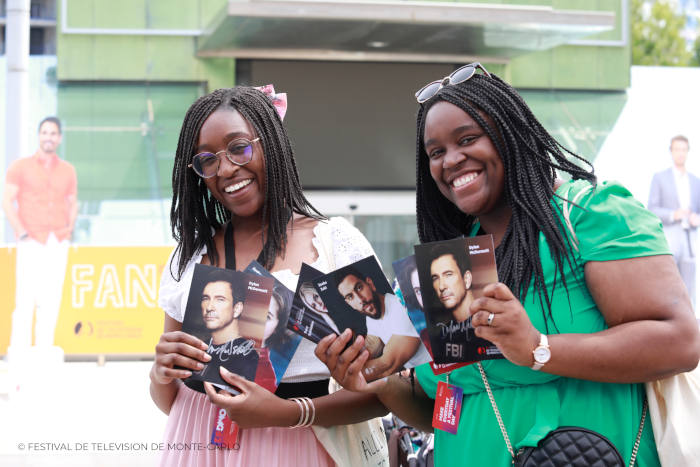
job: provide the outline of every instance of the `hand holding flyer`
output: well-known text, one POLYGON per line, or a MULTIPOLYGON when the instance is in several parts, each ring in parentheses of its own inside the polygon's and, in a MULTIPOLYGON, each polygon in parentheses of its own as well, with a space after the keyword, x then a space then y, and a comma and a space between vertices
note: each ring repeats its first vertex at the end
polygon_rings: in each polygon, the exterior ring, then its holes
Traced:
MULTIPOLYGON (((416 263, 415 254, 393 262, 392 265, 410 318, 421 339, 421 341, 430 355, 431 360, 433 358, 431 346, 427 327, 422 296, 416 263)), ((451 363, 436 363, 432 360, 430 363, 431 368, 436 375, 447 373, 455 369, 471 364, 474 362, 451 363)))
POLYGON ((314 279, 313 284, 321 298, 326 305, 330 316, 340 329, 351 329, 354 335, 365 335, 365 347, 370 353, 370 358, 362 371, 369 382, 396 372, 402 368, 408 368, 427 362, 430 358, 410 320, 406 310, 392 290, 375 257, 371 256, 314 279))
POLYGON ((259 351, 264 334, 265 322, 268 313, 273 285, 271 278, 250 275, 246 273, 196 264, 185 313, 182 330, 197 337, 209 345, 207 352, 213 358, 199 371, 193 372, 192 376, 184 380, 185 384, 196 391, 204 392, 203 382, 208 381, 220 388, 237 394, 237 390, 226 384, 221 377, 219 371, 220 366, 249 380, 254 382, 260 361, 259 351))
POLYGON ((499 349, 491 343, 476 336, 472 327, 469 308, 473 300, 481 296, 486 285, 498 281, 492 235, 481 236, 428 243, 415 246, 417 268, 422 300, 426 314, 427 326, 434 363, 470 362, 487 359, 504 358, 499 349))

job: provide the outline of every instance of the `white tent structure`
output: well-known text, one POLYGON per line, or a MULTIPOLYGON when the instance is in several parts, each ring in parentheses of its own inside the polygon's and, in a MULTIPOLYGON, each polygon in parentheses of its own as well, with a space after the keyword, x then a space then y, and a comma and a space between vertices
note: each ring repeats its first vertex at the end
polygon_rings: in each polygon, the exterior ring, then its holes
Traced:
POLYGON ((599 180, 618 180, 628 187, 638 200, 646 205, 652 176, 657 172, 671 166, 669 147, 670 140, 674 135, 682 134, 689 138, 690 148, 687 166, 692 173, 700 176, 700 68, 660 67, 637 67, 631 67, 631 86, 628 92, 628 100, 615 125, 602 147, 594 163, 599 180))

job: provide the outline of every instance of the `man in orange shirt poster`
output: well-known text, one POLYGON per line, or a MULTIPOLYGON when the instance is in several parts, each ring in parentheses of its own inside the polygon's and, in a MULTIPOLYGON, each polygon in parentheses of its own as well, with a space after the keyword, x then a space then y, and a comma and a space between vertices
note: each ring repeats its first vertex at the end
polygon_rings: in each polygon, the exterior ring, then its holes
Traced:
POLYGON ((32 328, 33 314, 36 306, 35 345, 40 346, 52 346, 54 342, 54 333, 60 306, 69 244, 77 214, 77 177, 73 165, 59 158, 56 152, 62 138, 60 119, 54 117, 46 117, 40 122, 38 134, 39 146, 34 155, 17 159, 8 168, 2 204, 7 217, 14 230, 17 241, 15 309, 12 316, 10 347, 16 350, 32 345, 32 328))

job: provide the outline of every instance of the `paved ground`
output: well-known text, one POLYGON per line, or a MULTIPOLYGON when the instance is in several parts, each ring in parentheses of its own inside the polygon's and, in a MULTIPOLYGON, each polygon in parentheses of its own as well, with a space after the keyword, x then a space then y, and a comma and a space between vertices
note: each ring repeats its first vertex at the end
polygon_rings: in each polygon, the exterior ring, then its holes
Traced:
POLYGON ((149 466, 156 465, 166 418, 151 402, 148 390, 150 362, 106 362, 102 367, 93 362, 69 362, 54 364, 46 369, 37 364, 34 373, 20 382, 18 391, 9 373, 7 363, 0 360, 0 466, 108 466, 149 466))

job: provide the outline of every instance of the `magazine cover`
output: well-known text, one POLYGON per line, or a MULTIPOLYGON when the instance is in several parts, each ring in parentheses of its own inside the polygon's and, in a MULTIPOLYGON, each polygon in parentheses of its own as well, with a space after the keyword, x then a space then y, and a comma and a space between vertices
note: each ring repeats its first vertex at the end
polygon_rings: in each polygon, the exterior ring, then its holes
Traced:
POLYGON ((196 264, 186 307, 182 330, 197 337, 209 345, 208 352, 213 358, 201 370, 184 380, 185 384, 196 391, 204 392, 203 382, 208 381, 219 387, 235 394, 239 392, 225 383, 218 372, 220 366, 249 380, 255 381, 258 365, 267 363, 260 359, 259 350, 264 335, 266 319, 269 310, 274 282, 271 278, 257 276, 241 272, 196 264))
POLYGON ((256 261, 252 261, 244 271, 260 276, 271 278, 274 282, 262 342, 262 346, 259 350, 260 359, 269 361, 270 365, 258 365, 255 382, 272 392, 276 390, 302 338, 288 329, 287 326, 294 297, 294 293, 285 286, 256 261))
POLYGON ((482 295, 485 285, 498 281, 492 235, 481 236, 428 243, 414 246, 422 299, 426 316, 429 336, 434 363, 470 362, 487 359, 504 358, 497 347, 489 342, 476 336, 472 327, 469 309, 471 302, 482 295))
POLYGON ((305 263, 302 263, 296 292, 295 292, 287 325, 288 329, 316 343, 329 334, 339 334, 337 324, 332 320, 322 299, 313 286, 312 280, 324 274, 305 263))
POLYGON ((366 335, 366 347, 370 352, 370 358, 365 366, 365 377, 370 381, 398 371, 402 368, 409 368, 430 361, 430 356, 424 348, 403 304, 394 293, 375 257, 371 256, 314 279, 314 285, 328 309, 331 317, 336 323, 343 323, 342 329, 351 328, 355 334, 366 335))
MULTIPOLYGON (((415 256, 414 254, 396 261, 391 264, 409 316, 425 347, 430 356, 431 360, 433 359, 425 315, 423 307, 423 302, 415 256)), ((436 375, 447 373, 457 368, 471 364, 474 362, 451 363, 436 363, 432 360, 430 363, 431 368, 436 375)))

